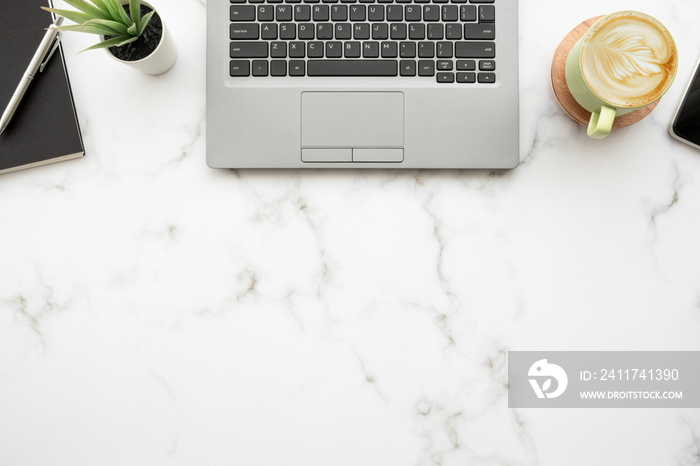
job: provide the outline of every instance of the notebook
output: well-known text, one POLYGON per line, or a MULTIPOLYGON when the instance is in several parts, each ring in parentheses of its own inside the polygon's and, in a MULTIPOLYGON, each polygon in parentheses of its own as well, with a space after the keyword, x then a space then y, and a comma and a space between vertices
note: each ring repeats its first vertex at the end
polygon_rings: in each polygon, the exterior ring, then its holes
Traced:
POLYGON ((207 10, 207 163, 214 168, 347 168, 430 169, 510 169, 519 165, 518 0, 209 0, 207 10))
MULTIPOLYGON (((84 149, 62 50, 60 46, 43 71, 33 81, 12 120, 0 138, 0 174, 84 156, 84 149)), ((40 8, 49 5, 45 0, 14 0, 3 3, 0 19, 0 114, 4 111, 33 56, 48 27, 53 21, 52 15, 40 8)))

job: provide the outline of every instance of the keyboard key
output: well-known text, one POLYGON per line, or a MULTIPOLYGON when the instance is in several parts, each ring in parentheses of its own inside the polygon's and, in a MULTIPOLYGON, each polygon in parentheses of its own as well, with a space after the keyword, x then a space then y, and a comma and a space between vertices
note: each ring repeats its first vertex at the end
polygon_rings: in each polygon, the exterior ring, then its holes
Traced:
POLYGON ((442 20, 446 22, 451 22, 458 21, 459 17, 459 13, 457 5, 444 5, 442 8, 442 20))
POLYGON ((368 41, 363 43, 363 58, 379 58, 379 43, 374 41, 368 41))
POLYGON ((286 76, 286 64, 287 64, 285 60, 272 60, 270 63, 270 76, 286 76))
POLYGON ((458 72, 457 75, 457 82, 460 83, 476 83, 476 73, 472 72, 458 72))
POLYGON ((306 47, 304 42, 289 42, 289 58, 305 58, 305 49, 306 47))
POLYGON ((307 43, 307 57, 312 58, 322 58, 324 55, 324 46, 323 42, 317 41, 312 41, 307 43))
POLYGON ((389 39, 389 31, 388 24, 382 23, 372 23, 372 39, 378 40, 389 39))
POLYGON ((367 23, 358 23, 353 25, 353 38, 357 40, 364 40, 370 38, 370 25, 367 23))
POLYGON ((315 28, 314 24, 310 23, 299 23, 298 26, 298 36, 300 40, 311 40, 315 38, 315 28))
POLYGON ((464 71, 475 71, 476 69, 476 61, 474 60, 457 60, 457 70, 464 71))
POLYGON ((232 60, 230 63, 230 76, 233 77, 250 76, 250 62, 247 60, 232 60))
POLYGON ((423 17, 425 21, 440 21, 440 7, 435 5, 424 5, 423 8, 423 17))
POLYGON ((400 42, 400 54, 401 58, 416 58, 416 42, 400 42))
POLYGON ((388 5, 386 11, 386 15, 387 21, 403 21, 403 7, 400 5, 388 5))
POLYGON ((464 40, 495 40, 495 28, 494 24, 484 23, 473 23, 469 24, 464 24, 464 40))
POLYGON ((398 24, 390 24, 390 38, 393 40, 401 40, 407 38, 407 29, 406 24, 402 23, 398 24))
POLYGON ((437 42, 437 58, 453 58, 453 42, 437 42))
POLYGON ((384 5, 370 5, 368 8, 368 17, 369 21, 384 21, 385 9, 384 5))
POLYGON ((231 42, 230 47, 230 58, 264 58, 268 57, 268 44, 265 42, 231 42))
POLYGON ((437 74, 437 82, 440 83, 454 83, 455 81, 455 77, 454 73, 450 72, 440 72, 438 73, 437 74))
POLYGON ((488 71, 492 72, 496 70, 496 62, 492 60, 481 60, 479 64, 479 67, 480 71, 488 71))
POLYGON ((398 76, 398 62, 395 60, 334 60, 327 59, 323 60, 308 60, 308 76, 398 76))
POLYGON ((326 42, 326 58, 342 58, 343 46, 342 42, 332 41, 328 41, 330 42, 326 42))
POLYGON ((254 40, 259 38, 259 25, 256 23, 233 23, 230 27, 230 40, 254 40))
POLYGON ((416 76, 416 61, 412 60, 400 60, 400 76, 416 76))
POLYGON ((331 21, 346 21, 348 17, 348 7, 345 5, 333 5, 331 8, 331 21))
POLYGON ((480 5, 479 8, 479 22, 489 22, 491 23, 495 21, 495 6, 491 5, 480 5))
POLYGON ((421 23, 411 23, 409 26, 409 39, 416 40, 421 40, 425 39, 425 24, 421 23))
POLYGON ((422 15, 420 6, 412 5, 406 5, 404 12, 406 21, 420 21, 422 15))
POLYGON ((442 60, 437 62, 437 70, 442 71, 452 71, 453 69, 453 62, 450 60, 442 60))
POLYGON ((329 39, 333 39, 334 28, 332 23, 320 23, 316 25, 316 38, 325 40, 329 39))
POLYGON ((430 60, 419 60, 418 65, 418 76, 434 76, 435 72, 435 65, 434 61, 430 60))
POLYGON ((299 22, 304 21, 311 21, 311 7, 308 5, 296 5, 294 8, 294 20, 299 22))
POLYGON ((289 76, 305 76, 305 62, 302 60, 291 60, 289 63, 289 76))
POLYGON ((276 5, 276 21, 292 21, 292 7, 289 5, 276 5))
POLYGON ((351 5, 350 8, 350 21, 366 21, 366 14, 367 10, 365 5, 351 5))
POLYGON ((486 84, 495 83, 496 81, 496 77, 495 73, 479 73, 478 76, 478 82, 481 83, 488 83, 486 84))
POLYGON ((447 24, 445 27, 446 31, 445 34, 445 38, 451 40, 462 40, 462 26, 459 24, 447 24))
POLYGON ((444 25, 440 23, 431 23, 433 24, 428 24, 427 29, 427 38, 430 40, 442 40, 444 37, 444 25))
POLYGON ((352 35, 352 25, 348 23, 336 23, 335 26, 335 38, 339 40, 344 39, 351 39, 352 35))
POLYGON ((474 42, 457 42, 455 45, 455 56, 458 58, 495 58, 495 44, 491 42, 484 43, 474 42))
POLYGON ((275 58, 287 58, 287 42, 271 42, 270 47, 270 57, 275 58))
POLYGON ((252 65, 252 75, 257 77, 268 76, 268 60, 253 60, 252 65))
POLYGON ((262 25, 262 31, 261 35, 262 39, 269 40, 277 40, 277 27, 278 27, 276 23, 268 23, 262 25))
POLYGON ((273 21, 274 17, 274 7, 269 5, 261 5, 257 7, 257 13, 258 21, 273 21))
POLYGON ((472 5, 460 5, 460 21, 477 21, 477 11, 476 6, 472 5))
POLYGON ((348 41, 350 42, 345 42, 344 47, 344 56, 347 58, 360 58, 360 42, 352 41, 348 41))
POLYGON ((280 39, 287 40, 292 40, 296 39, 296 24, 279 24, 279 33, 280 39))
POLYGON ((254 21, 255 19, 256 7, 252 5, 232 5, 230 8, 230 22, 249 21, 254 21))
POLYGON ((313 21, 329 21, 329 5, 317 5, 313 7, 313 21))
POLYGON ((433 58, 435 54, 435 42, 420 42, 418 45, 418 58, 433 58))
POLYGON ((381 54, 382 58, 397 58, 398 54, 398 44, 395 42, 382 42, 381 47, 381 54))

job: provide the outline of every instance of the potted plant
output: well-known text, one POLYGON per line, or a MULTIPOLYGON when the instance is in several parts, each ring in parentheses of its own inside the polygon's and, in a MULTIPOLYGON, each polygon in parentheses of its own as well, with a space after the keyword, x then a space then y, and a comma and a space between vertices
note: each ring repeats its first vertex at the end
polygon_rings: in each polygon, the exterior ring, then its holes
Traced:
POLYGON ((149 75, 158 75, 166 72, 174 65, 177 55, 175 44, 160 16, 152 5, 141 0, 63 0, 78 11, 41 7, 78 24, 62 26, 57 29, 65 31, 75 31, 100 35, 101 42, 84 50, 105 49, 115 60, 129 65, 149 75))

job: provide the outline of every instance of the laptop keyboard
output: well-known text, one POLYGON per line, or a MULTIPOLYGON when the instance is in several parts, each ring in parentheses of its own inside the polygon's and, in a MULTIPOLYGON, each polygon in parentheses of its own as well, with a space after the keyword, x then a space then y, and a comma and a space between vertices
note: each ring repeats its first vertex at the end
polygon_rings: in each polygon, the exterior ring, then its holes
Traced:
POLYGON ((381 77, 385 76, 435 80, 439 83, 496 83, 495 23, 496 19, 495 0, 230 0, 230 77, 237 77, 381 77))

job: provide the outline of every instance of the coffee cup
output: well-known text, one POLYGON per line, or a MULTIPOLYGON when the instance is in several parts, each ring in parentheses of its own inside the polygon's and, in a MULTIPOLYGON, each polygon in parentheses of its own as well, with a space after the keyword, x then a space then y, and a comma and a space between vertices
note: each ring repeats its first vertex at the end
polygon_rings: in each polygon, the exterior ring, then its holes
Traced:
POLYGON ((611 131, 615 118, 650 105, 659 100, 670 87, 674 80, 678 65, 677 48, 670 33, 659 21, 646 14, 634 11, 622 11, 605 16, 594 23, 575 44, 568 56, 566 64, 566 82, 569 90, 576 101, 591 114, 587 135, 595 139, 605 138, 611 131))

